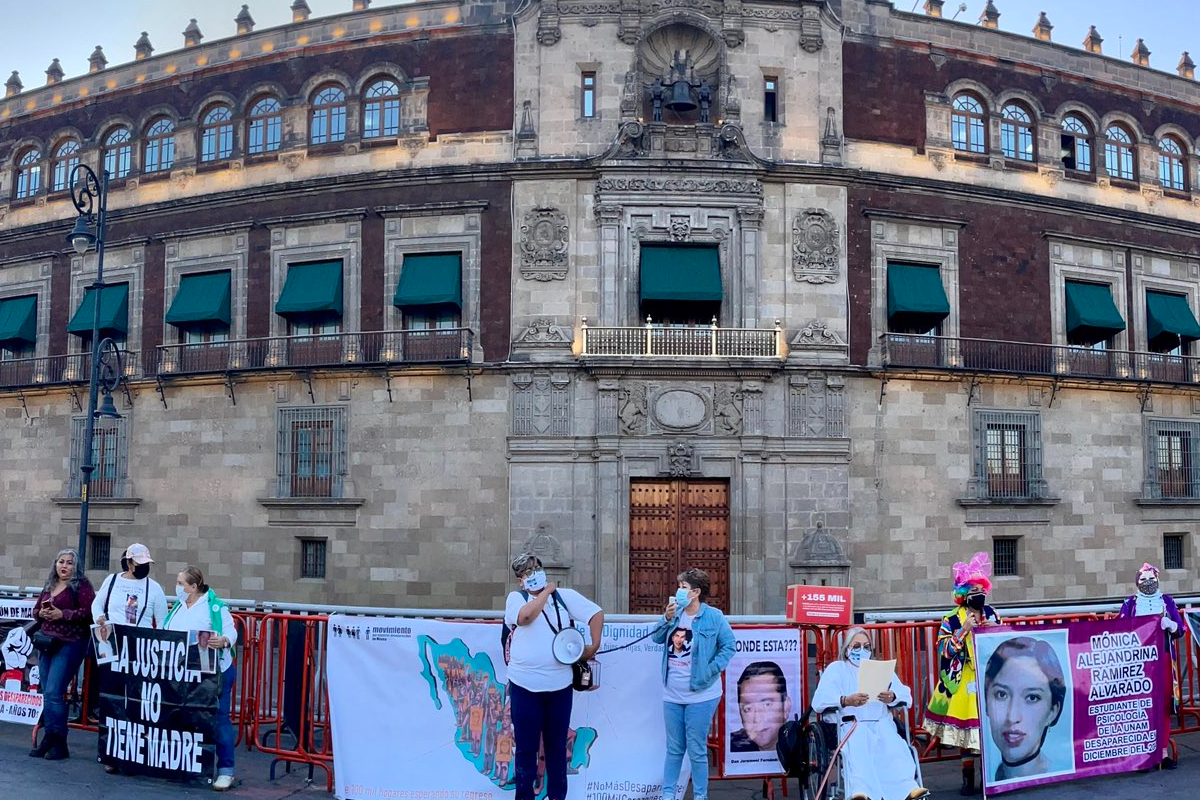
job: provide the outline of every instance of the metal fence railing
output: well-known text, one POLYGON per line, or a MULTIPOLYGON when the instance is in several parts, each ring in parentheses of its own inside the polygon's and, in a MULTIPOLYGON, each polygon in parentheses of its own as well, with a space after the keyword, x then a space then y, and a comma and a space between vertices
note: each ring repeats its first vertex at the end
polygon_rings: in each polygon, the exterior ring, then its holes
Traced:
POLYGON ((711 325, 679 326, 657 324, 648 317, 645 326, 631 327, 599 327, 589 326, 585 317, 581 325, 581 356, 594 356, 692 358, 781 359, 787 358, 787 347, 780 321, 776 321, 773 329, 721 328, 714 321, 711 325))

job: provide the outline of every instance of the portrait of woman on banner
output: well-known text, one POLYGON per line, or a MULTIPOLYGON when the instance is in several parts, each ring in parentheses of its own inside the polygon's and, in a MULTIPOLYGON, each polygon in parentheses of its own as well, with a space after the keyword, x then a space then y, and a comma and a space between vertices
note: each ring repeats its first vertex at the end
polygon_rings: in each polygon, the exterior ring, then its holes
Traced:
POLYGON ((1014 637, 1005 640, 989 654, 981 643, 980 659, 985 658, 982 711, 985 735, 985 762, 990 786, 1012 781, 1026 781, 1073 772, 1075 768, 1071 685, 1067 650, 1066 631, 1014 637))

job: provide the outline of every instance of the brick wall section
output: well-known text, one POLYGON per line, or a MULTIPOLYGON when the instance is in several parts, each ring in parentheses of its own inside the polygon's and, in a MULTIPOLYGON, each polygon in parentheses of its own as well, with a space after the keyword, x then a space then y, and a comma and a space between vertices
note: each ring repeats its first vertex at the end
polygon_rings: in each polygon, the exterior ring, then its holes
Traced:
POLYGON ((269 229, 259 226, 251 228, 248 241, 247 300, 247 338, 265 337, 270 335, 270 316, 273 312, 273 302, 271 286, 271 234, 269 229))
MULTIPOLYGON (((959 304, 961 337, 1052 343, 1050 257, 1045 232, 1127 243, 1131 247, 1155 247, 1185 253, 1196 252, 1196 238, 1148 230, 1118 221, 1111 222, 1044 209, 1006 205, 998 201, 970 200, 890 189, 857 187, 850 190, 848 198, 848 282, 852 364, 866 364, 871 333, 872 261, 871 220, 864 216, 864 209, 885 209, 908 214, 966 220, 959 238, 959 296, 949 301, 959 304)), ((1127 287, 1133 284, 1127 271, 1127 287)))
POLYGON ((951 82, 961 79, 973 79, 997 93, 1007 90, 1023 90, 1037 97, 1046 113, 1054 113, 1062 103, 1073 101, 1085 104, 1101 116, 1110 112, 1123 112, 1137 119, 1143 130, 1151 133, 1164 124, 1175 123, 1192 132, 1200 128, 1200 110, 1165 101, 1156 102, 1148 115, 1144 110, 1140 94, 1125 93, 1119 85, 1058 75, 1059 81, 1048 91, 1042 80, 1042 71, 1008 65, 994 59, 975 57, 967 53, 947 52, 948 59, 939 71, 930 58, 928 46, 897 42, 886 49, 859 42, 846 42, 843 61, 847 100, 844 112, 846 138, 911 146, 922 152, 925 144, 925 91, 942 92, 951 82))
POLYGON ((164 297, 165 275, 165 245, 159 238, 146 245, 142 277, 143 281, 142 334, 141 342, 143 363, 149 363, 149 358, 156 353, 155 348, 162 343, 163 320, 169 300, 164 297))
POLYGON ((360 312, 361 328, 366 331, 384 329, 384 306, 393 299, 382 297, 381 288, 384 284, 384 224, 382 218, 372 214, 363 219, 361 236, 362 250, 360 261, 361 273, 361 289, 360 312))

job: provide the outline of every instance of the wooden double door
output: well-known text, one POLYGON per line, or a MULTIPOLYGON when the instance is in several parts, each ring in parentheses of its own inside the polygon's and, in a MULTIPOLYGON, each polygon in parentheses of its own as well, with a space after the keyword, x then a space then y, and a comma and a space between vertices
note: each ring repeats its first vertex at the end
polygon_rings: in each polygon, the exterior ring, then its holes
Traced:
POLYGON ((723 611, 729 611, 729 484, 727 480, 646 479, 630 481, 630 494, 629 613, 662 613, 668 597, 675 593, 678 574, 692 567, 703 569, 711 579, 711 595, 707 602, 723 611))

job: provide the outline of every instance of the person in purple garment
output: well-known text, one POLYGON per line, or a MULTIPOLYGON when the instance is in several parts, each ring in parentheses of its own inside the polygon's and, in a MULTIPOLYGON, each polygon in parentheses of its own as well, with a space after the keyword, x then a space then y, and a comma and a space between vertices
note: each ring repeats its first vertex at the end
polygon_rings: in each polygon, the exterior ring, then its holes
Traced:
MULTIPOLYGON (((1160 617, 1160 625, 1165 635, 1171 660, 1173 681, 1166 686, 1169 696, 1165 706, 1168 717, 1175 712, 1178 698, 1177 679, 1174 673, 1175 641, 1184 635, 1183 620, 1172 596, 1162 593, 1159 582, 1159 569, 1145 562, 1138 572, 1136 582, 1137 592, 1124 601, 1119 614, 1120 619, 1152 615, 1160 617)), ((1163 769, 1174 770, 1177 765, 1175 760, 1169 756, 1169 747, 1164 747, 1163 769)))

